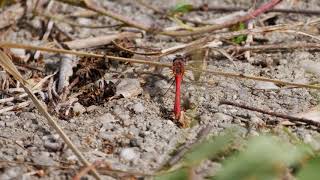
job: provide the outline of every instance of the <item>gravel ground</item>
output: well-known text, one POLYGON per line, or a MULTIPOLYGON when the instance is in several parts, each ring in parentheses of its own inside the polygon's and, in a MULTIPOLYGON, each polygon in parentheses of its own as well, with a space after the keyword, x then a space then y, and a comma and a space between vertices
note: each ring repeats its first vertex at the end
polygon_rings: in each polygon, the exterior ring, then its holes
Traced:
MULTIPOLYGON (((187 71, 183 84, 183 94, 195 108, 189 110, 194 118, 198 123, 189 128, 180 128, 168 117, 173 107, 174 92, 173 87, 164 95, 171 82, 152 74, 134 72, 159 72, 169 79, 172 75, 169 69, 158 70, 141 64, 133 66, 121 66, 112 73, 106 72, 105 78, 111 78, 115 74, 122 79, 120 85, 126 92, 134 94, 126 98, 114 99, 107 102, 102 105, 94 105, 87 107, 77 104, 74 108, 80 115, 67 120, 57 120, 75 144, 84 154, 89 161, 104 160, 114 169, 146 173, 153 172, 169 159, 170 153, 179 145, 193 140, 202 127, 212 125, 211 134, 217 134, 226 128, 235 127, 246 133, 248 129, 246 124, 258 122, 280 121, 281 119, 229 106, 219 105, 219 100, 224 100, 243 103, 263 109, 292 115, 306 111, 318 104, 320 95, 319 91, 306 89, 279 87, 271 83, 264 83, 251 80, 244 80, 225 78, 207 74, 202 77, 201 82, 196 84, 192 82, 192 74, 187 71)), ((21 164, 0 162, 0 179, 71 179, 79 170, 77 166, 77 158, 66 146, 53 129, 48 126, 45 119, 32 107, 29 111, 10 112, 0 115, 0 160, 26 162, 21 164), (36 170, 44 170, 44 176, 32 175, 36 170)), ((225 58, 211 52, 208 58, 208 69, 222 70, 228 72, 239 72, 247 74, 303 83, 310 83, 319 75, 306 72, 306 62, 320 63, 320 55, 317 51, 295 50, 282 52, 264 53, 252 53, 253 64, 241 59, 231 62, 225 58)), ((172 23, 162 19, 158 20, 158 16, 152 14, 152 11, 135 4, 131 1, 105 1, 104 6, 148 24, 157 20, 160 24, 170 27, 172 23)), ((34 38, 30 29, 17 26, 9 29, 6 36, 2 40, 32 44, 40 44, 41 41, 34 38)), ((75 39, 111 33, 109 29, 95 29, 75 28, 63 23, 55 24, 75 39)), ((318 141, 319 134, 302 126, 291 126, 290 128, 299 138, 319 149, 320 145, 318 141)), ((296 34, 270 33, 260 37, 272 43, 303 41, 310 41, 309 37, 301 36, 296 34)), ((137 41, 137 44, 150 45, 161 48, 170 47, 178 44, 174 39, 162 36, 147 35, 144 39, 137 41)), ((295 1, 285 0, 283 4, 294 2, 294 8, 320 9, 320 4, 317 0, 301 1, 295 1)), ((290 14, 288 15, 279 15, 276 23, 289 23, 306 20, 313 16, 290 14)), ((193 12, 188 17, 196 19, 208 20, 220 17, 225 14, 217 13, 193 12)), ((249 6, 251 2, 245 1, 220 0, 215 2, 209 1, 212 5, 249 6)), ((174 6, 176 2, 163 0, 151 2, 154 6, 166 8, 174 6)), ((208 167, 219 168, 220 163, 204 162, 204 170, 208 167)), ((111 19, 99 16, 98 21, 102 23, 115 23, 111 19)), ((35 18, 29 23, 35 27, 40 23, 39 18, 35 18)), ((79 23, 93 20, 83 18, 78 18, 79 23)), ((75 8, 62 8, 66 12, 73 12, 75 8)), ((257 130, 253 128, 250 133, 259 134, 257 130)), ((199 170, 199 174, 205 174, 209 172, 199 170)), ((200 5, 203 1, 192 1, 200 5)), ((105 180, 113 178, 104 176, 105 180)))

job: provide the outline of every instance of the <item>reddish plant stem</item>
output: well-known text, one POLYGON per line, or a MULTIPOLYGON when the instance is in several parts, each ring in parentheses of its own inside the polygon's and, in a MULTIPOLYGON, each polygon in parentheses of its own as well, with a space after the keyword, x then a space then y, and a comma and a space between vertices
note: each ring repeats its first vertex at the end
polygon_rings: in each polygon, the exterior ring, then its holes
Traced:
POLYGON ((250 15, 254 17, 254 18, 259 15, 271 9, 276 5, 282 1, 280 0, 271 0, 271 1, 261 6, 257 9, 248 15, 250 15))
POLYGON ((247 21, 255 18, 261 14, 271 9, 283 0, 272 0, 267 3, 261 6, 255 10, 249 13, 248 14, 225 23, 226 24, 221 24, 221 26, 229 27, 240 22, 245 22, 247 21))
POLYGON ((282 1, 283 0, 272 0, 261 6, 255 10, 251 12, 246 15, 233 19, 222 24, 218 24, 202 27, 199 28, 193 31, 166 31, 160 33, 167 35, 182 36, 188 36, 200 34, 207 33, 225 28, 231 27, 232 26, 241 22, 245 22, 249 20, 253 19, 263 13, 271 9, 282 1))

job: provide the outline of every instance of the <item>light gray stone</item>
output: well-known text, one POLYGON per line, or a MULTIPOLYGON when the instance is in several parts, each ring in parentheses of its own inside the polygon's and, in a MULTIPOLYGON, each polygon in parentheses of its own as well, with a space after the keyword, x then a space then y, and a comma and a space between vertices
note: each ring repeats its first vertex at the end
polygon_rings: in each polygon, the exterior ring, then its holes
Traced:
POLYGON ((120 151, 120 156, 123 160, 127 161, 131 161, 135 159, 137 156, 137 155, 134 149, 132 148, 125 148, 120 151))
POLYGON ((143 113, 145 110, 145 108, 142 103, 137 103, 133 105, 133 108, 134 112, 138 114, 139 113, 143 113))

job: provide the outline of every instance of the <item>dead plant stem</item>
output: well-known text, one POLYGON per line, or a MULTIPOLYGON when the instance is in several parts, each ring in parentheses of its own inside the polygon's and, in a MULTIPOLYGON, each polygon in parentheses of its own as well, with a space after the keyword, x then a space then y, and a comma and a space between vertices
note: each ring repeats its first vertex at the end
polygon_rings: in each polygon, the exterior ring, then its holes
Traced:
POLYGON ((315 126, 319 128, 320 126, 320 122, 319 122, 304 118, 300 118, 292 116, 279 113, 265 110, 254 107, 253 107, 238 103, 227 101, 223 100, 225 101, 220 101, 220 105, 229 105, 237 107, 244 109, 245 109, 258 112, 264 114, 268 114, 268 115, 277 117, 289 120, 289 121, 294 123, 299 122, 305 123, 309 125, 315 126))
MULTIPOLYGON (((84 52, 82 51, 73 51, 61 49, 51 48, 42 47, 20 44, 13 43, 7 42, 2 42, 4 43, 0 43, 0 47, 15 48, 19 48, 33 50, 37 50, 51 52, 60 53, 71 54, 79 56, 95 57, 102 58, 108 58, 108 59, 117 61, 133 63, 150 65, 155 66, 172 68, 172 63, 163 63, 145 60, 127 58, 105 55, 97 54, 84 52)), ((197 72, 202 72, 231 78, 235 78, 248 79, 260 81, 271 82, 282 85, 288 85, 303 88, 320 89, 320 86, 313 85, 309 85, 284 81, 262 77, 252 76, 236 73, 231 73, 219 71, 209 70, 201 70, 186 66, 186 70, 191 70, 197 72)))

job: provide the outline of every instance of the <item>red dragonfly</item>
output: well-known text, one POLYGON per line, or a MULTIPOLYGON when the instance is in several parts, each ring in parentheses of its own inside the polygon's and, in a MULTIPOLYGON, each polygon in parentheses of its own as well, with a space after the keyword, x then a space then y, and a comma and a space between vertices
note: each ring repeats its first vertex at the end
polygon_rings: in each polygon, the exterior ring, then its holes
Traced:
MULTIPOLYGON (((182 108, 181 99, 181 86, 183 79, 184 74, 186 69, 185 70, 185 66, 187 62, 187 60, 191 59, 193 61, 189 61, 189 66, 193 67, 197 65, 197 69, 201 70, 201 69, 205 68, 206 64, 206 59, 208 54, 208 50, 206 49, 198 49, 195 51, 190 51, 185 53, 187 54, 183 55, 175 55, 177 56, 173 59, 172 66, 172 71, 175 78, 175 96, 173 112, 174 114, 174 119, 182 126, 188 126, 187 122, 185 122, 184 111, 186 110, 182 108), (198 59, 203 59, 201 60, 198 59)), ((201 73, 197 72, 193 72, 193 75, 195 80, 199 80, 200 78, 201 73)))

